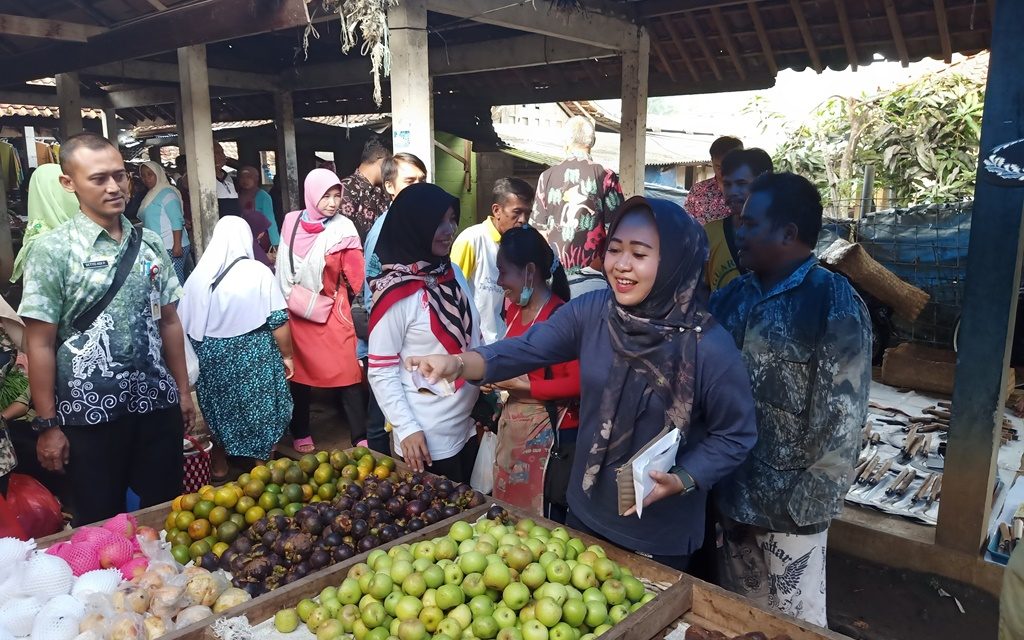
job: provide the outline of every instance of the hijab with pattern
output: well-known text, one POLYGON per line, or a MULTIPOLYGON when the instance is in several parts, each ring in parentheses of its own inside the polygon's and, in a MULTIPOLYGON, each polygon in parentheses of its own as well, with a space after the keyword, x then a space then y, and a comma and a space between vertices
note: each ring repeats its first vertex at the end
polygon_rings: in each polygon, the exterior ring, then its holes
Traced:
POLYGON ((683 444, 690 426, 694 399, 696 354, 700 340, 713 321, 707 306, 709 293, 702 274, 709 253, 707 237, 700 225, 681 208, 670 201, 636 196, 621 204, 608 233, 609 243, 625 215, 638 211, 650 217, 657 228, 661 250, 656 278, 650 293, 640 304, 630 307, 621 306, 611 297, 607 322, 613 356, 610 374, 600 402, 600 414, 604 420, 588 452, 582 488, 589 495, 602 468, 623 464, 631 453, 634 423, 648 393, 658 394, 665 406, 665 427, 680 429, 683 444))
POLYGON ((59 179, 62 174, 59 164, 45 164, 35 170, 29 182, 27 204, 28 222, 24 234, 21 248, 14 263, 11 281, 16 281, 23 275, 24 262, 35 239, 41 234, 56 228, 69 220, 79 209, 79 204, 75 194, 65 190, 61 185, 59 179))
POLYGON ((454 210, 457 221, 459 214, 459 200, 436 185, 421 182, 403 189, 390 206, 375 250, 382 266, 380 275, 369 280, 373 301, 369 324, 370 331, 393 304, 422 290, 427 294, 432 332, 450 354, 460 354, 467 348, 474 329, 469 301, 456 278, 449 256, 435 256, 431 248, 436 230, 449 209, 454 210))

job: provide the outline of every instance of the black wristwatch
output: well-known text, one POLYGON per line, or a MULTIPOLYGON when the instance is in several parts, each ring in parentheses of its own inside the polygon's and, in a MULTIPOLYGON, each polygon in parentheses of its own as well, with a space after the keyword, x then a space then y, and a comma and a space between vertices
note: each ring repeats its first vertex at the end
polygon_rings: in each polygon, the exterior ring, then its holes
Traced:
POLYGON ((38 434, 53 428, 62 426, 62 422, 59 417, 49 418, 43 418, 37 417, 32 421, 31 426, 32 430, 38 434))
POLYGON ((683 485, 683 490, 680 495, 686 495, 696 490, 697 488, 695 480, 693 478, 686 470, 679 466, 675 466, 670 469, 670 472, 680 478, 683 485))

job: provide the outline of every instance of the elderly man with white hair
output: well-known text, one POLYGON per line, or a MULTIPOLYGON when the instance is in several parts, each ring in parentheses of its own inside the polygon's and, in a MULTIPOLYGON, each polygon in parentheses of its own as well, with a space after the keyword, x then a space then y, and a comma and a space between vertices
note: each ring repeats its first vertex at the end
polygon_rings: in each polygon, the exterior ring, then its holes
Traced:
POLYGON ((611 221, 611 215, 623 200, 618 178, 614 172, 594 162, 590 154, 596 140, 594 126, 590 120, 582 116, 573 116, 565 123, 567 159, 543 172, 538 181, 533 208, 532 224, 544 233, 554 248, 567 273, 574 274, 602 259, 606 228, 611 221))

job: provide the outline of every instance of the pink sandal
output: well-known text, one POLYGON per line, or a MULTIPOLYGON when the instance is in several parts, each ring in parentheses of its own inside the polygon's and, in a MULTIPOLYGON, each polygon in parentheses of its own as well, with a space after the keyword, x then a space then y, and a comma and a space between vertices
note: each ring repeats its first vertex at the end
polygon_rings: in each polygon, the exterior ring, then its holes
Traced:
POLYGON ((292 446, 297 452, 305 454, 312 453, 315 449, 315 445, 311 435, 300 439, 293 440, 292 446))

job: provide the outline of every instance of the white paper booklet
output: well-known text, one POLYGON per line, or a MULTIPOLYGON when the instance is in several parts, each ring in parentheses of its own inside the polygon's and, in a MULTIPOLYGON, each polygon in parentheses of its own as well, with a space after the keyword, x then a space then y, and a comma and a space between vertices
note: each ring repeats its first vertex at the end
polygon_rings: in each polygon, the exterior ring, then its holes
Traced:
POLYGON ((672 429, 651 445, 632 462, 633 479, 638 519, 642 516, 644 498, 653 490, 655 483, 650 476, 651 471, 667 472, 674 466, 680 441, 680 433, 678 429, 672 429))

